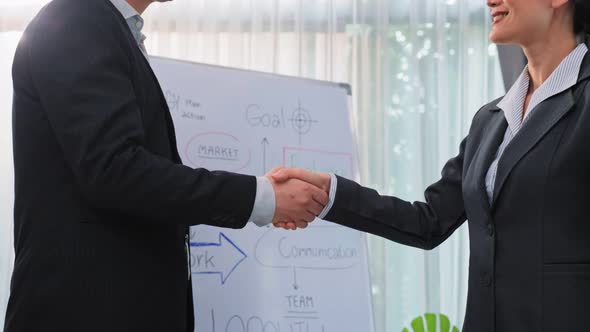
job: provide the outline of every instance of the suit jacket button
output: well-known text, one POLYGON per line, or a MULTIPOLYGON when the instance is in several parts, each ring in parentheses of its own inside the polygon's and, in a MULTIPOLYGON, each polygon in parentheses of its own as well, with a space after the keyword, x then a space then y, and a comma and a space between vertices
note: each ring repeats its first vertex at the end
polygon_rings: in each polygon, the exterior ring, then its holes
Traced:
POLYGON ((492 279, 490 275, 486 274, 483 274, 480 280, 482 286, 487 287, 491 286, 492 282, 492 279))
POLYGON ((487 229, 488 235, 491 237, 493 237, 495 232, 494 225, 490 224, 488 224, 487 229))

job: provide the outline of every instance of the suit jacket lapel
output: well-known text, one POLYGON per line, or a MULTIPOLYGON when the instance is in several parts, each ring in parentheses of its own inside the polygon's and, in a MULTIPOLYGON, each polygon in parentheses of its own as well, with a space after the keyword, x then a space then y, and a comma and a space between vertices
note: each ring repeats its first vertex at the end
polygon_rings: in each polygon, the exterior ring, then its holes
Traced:
POLYGON ((162 106, 164 110, 166 116, 170 143, 173 156, 173 161, 177 163, 182 163, 182 161, 178 151, 174 123, 165 97, 163 91, 155 74, 151 66, 142 54, 141 56, 145 62, 147 69, 151 75, 152 78, 157 87, 159 98, 162 102, 162 106))
POLYGON ((485 177, 503 139, 507 126, 507 121, 498 107, 488 110, 493 113, 486 127, 485 132, 482 136, 480 144, 472 160, 473 160, 468 172, 465 180, 469 183, 475 183, 476 187, 476 198, 483 211, 489 213, 490 206, 485 184, 485 177))
MULTIPOLYGON (((580 74, 578 79, 578 83, 579 83, 589 78, 590 78, 590 51, 588 52, 587 52, 582 63, 581 68, 580 74)), ((590 45, 588 45, 589 47, 590 49, 590 45)))
POLYGON ((523 126, 506 148, 499 162, 494 190, 492 209, 497 199, 511 172, 518 163, 569 111, 571 111, 575 104, 575 97, 572 90, 580 88, 580 83, 590 78, 590 51, 585 56, 581 66, 577 84, 573 87, 545 101, 536 107, 535 114, 532 114, 530 119, 523 126))
POLYGON ((495 202, 511 172, 518 163, 545 135, 553 127, 574 107, 574 98, 571 88, 562 93, 545 101, 536 107, 534 112, 508 145, 505 150, 499 162, 494 189, 494 198, 493 202, 495 202))
POLYGON ((127 23, 123 17, 110 1, 106 0, 102 0, 111 10, 118 20, 120 27, 128 42, 133 46, 132 49, 135 55, 143 65, 143 66, 150 74, 154 83, 156 84, 160 99, 166 115, 169 138, 172 154, 173 162, 180 163, 182 162, 178 151, 175 130, 173 120, 170 113, 169 108, 159 82, 148 61, 137 45, 137 41, 129 29, 127 23))

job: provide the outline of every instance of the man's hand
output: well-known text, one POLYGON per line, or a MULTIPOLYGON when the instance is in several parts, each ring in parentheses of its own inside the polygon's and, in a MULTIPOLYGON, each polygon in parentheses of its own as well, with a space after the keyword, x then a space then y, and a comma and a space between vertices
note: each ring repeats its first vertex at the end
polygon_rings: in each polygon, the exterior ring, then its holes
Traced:
MULTIPOLYGON (((274 185, 285 184, 294 180, 306 182, 306 183, 311 185, 322 191, 325 196, 325 201, 322 201, 321 207, 317 213, 313 213, 314 217, 319 215, 328 201, 328 196, 331 183, 331 178, 329 174, 313 172, 298 168, 286 168, 280 167, 274 169, 266 175, 274 185)), ((308 223, 304 221, 290 218, 277 218, 276 213, 272 223, 277 227, 283 228, 289 230, 293 230, 299 228, 306 228, 308 223)), ((278 197, 277 199, 277 208, 278 206, 278 197)))
POLYGON ((331 176, 326 173, 322 173, 314 172, 299 168, 289 168, 279 167, 272 170, 269 174, 271 178, 280 183, 286 181, 290 179, 296 179, 312 184, 317 187, 321 189, 328 194, 330 189, 331 181, 331 176))
POLYGON ((327 191, 315 185, 296 178, 289 178, 289 173, 278 177, 279 182, 274 177, 275 174, 279 174, 286 169, 280 168, 275 168, 266 175, 273 187, 275 193, 276 205, 273 223, 276 226, 282 222, 289 223, 282 228, 288 229, 305 228, 321 213, 328 201, 328 195, 327 191))

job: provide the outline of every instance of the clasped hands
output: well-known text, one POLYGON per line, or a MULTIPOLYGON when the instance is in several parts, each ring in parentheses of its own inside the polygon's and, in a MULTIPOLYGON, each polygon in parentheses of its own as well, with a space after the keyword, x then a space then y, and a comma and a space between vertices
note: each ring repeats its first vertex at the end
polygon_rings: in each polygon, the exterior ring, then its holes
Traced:
POLYGON ((329 194, 331 178, 329 174, 313 172, 298 168, 291 168, 277 167, 266 174, 274 189, 276 202, 275 213, 272 223, 276 227, 292 230, 306 228, 323 210, 329 200, 329 194))

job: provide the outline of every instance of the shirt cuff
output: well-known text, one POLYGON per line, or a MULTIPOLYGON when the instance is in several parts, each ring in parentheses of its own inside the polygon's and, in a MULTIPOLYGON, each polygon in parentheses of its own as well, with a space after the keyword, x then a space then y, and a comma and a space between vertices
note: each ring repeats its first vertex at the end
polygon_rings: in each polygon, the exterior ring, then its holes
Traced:
POLYGON ((329 199, 328 203, 326 205, 323 210, 317 218, 322 219, 326 217, 330 211, 333 205, 335 199, 337 188, 337 178, 335 174, 330 174, 331 180, 330 184, 329 199))
POLYGON ((274 189, 269 179, 264 176, 256 177, 257 182, 254 206, 249 221, 260 227, 266 226, 271 223, 275 213, 275 208, 276 206, 274 189))

